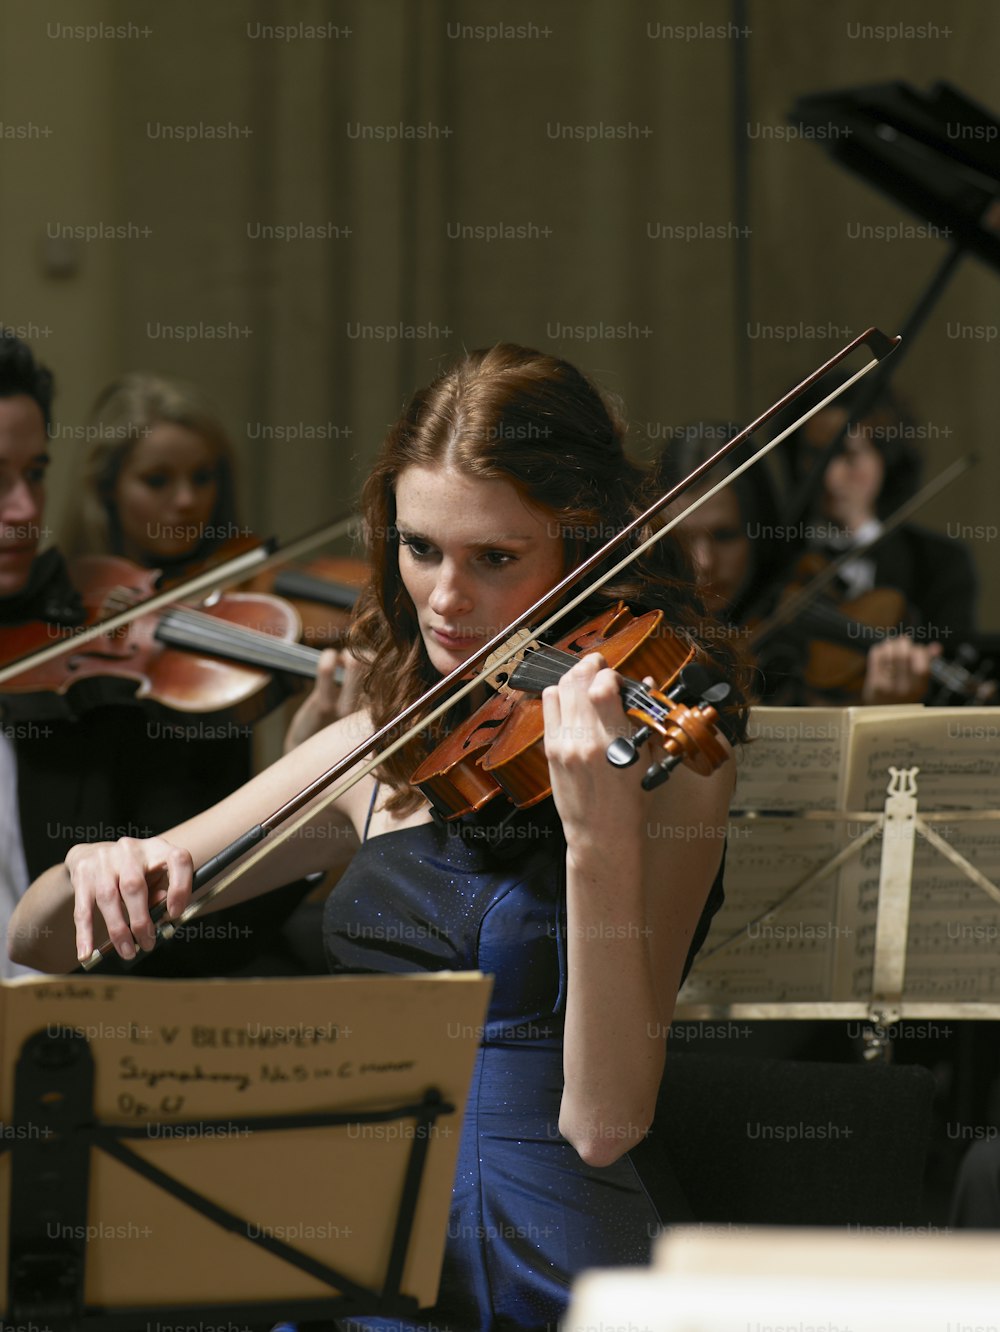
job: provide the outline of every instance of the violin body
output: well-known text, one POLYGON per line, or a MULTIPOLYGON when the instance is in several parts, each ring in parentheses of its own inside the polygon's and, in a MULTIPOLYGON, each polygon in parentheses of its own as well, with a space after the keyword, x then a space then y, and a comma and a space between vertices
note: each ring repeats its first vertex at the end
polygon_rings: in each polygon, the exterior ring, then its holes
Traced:
MULTIPOLYGON (((859 700, 865 676, 867 653, 873 645, 905 623, 906 601, 897 588, 874 588, 851 599, 839 598, 828 589, 798 609, 793 620, 774 638, 763 632, 751 621, 751 647, 760 654, 767 647, 773 656, 775 647, 783 640, 792 644, 800 680, 805 689, 824 695, 835 694, 849 700, 859 700)), ((772 613, 780 614, 785 606, 801 596, 812 581, 822 575, 830 562, 822 555, 811 551, 800 558, 788 582, 781 588, 772 613)))
MULTIPOLYGON (((0 689, 5 718, 70 719, 93 707, 133 702, 185 713, 223 715, 244 723, 266 714, 286 697, 289 689, 271 671, 226 660, 172 647, 157 638, 166 611, 139 617, 126 627, 100 637, 7 680, 0 689)), ((74 562, 69 570, 86 609, 85 628, 154 594, 159 574, 115 557, 90 556, 74 562)), ((300 634, 300 623, 294 608, 277 598, 246 592, 212 597, 199 611, 218 621, 294 644, 300 634)), ((71 644, 76 631, 47 623, 31 622, 0 630, 0 654, 6 663, 61 639, 71 644)))
MULTIPOLYGON (((905 632, 912 619, 905 595, 895 587, 877 587, 852 598, 837 599, 828 589, 812 598, 809 585, 822 577, 830 562, 823 555, 813 552, 801 557, 791 581, 782 588, 772 612, 761 624, 750 620, 750 645, 765 676, 775 681, 783 677, 801 687, 797 702, 820 704, 858 702, 863 691, 868 651, 888 637, 905 632), (793 618, 773 632, 768 627, 769 620, 780 617, 784 606, 799 601, 793 618)), ((991 663, 982 663, 977 670, 969 667, 977 655, 972 648, 959 649, 964 661, 932 657, 929 664, 931 683, 937 692, 932 701, 958 705, 991 703, 996 697, 996 686, 985 678, 991 663)), ((780 692, 776 698, 769 695, 770 701, 782 701, 780 692)))
MULTIPOLYGON (((520 809, 539 803, 552 792, 544 748, 544 725, 540 698, 526 697, 506 685, 450 735, 410 776, 446 820, 477 810, 501 793, 520 809)), ((694 657, 695 649, 664 625, 663 611, 652 611, 636 616, 622 603, 609 608, 553 645, 552 652, 576 659, 590 652, 600 652, 608 666, 640 680, 650 675, 666 689, 694 657)), ((700 771, 709 771, 726 757, 724 749, 708 737, 709 750, 685 754, 700 771)), ((647 724, 649 717, 628 711, 647 724)), ((504 675, 516 676, 509 666, 504 675)), ((543 681, 553 684, 558 675, 543 681)))
POLYGON ((319 557, 302 564, 259 574, 246 584, 247 590, 276 595, 289 602, 296 608, 302 622, 301 641, 319 649, 342 646, 351 617, 351 611, 358 595, 370 577, 370 569, 366 561, 351 557, 319 557))

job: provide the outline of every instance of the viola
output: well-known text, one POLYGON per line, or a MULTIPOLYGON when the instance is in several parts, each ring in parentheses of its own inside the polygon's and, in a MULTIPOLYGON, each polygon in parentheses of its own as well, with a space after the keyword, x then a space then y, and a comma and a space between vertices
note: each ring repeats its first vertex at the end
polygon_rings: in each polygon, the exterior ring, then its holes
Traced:
POLYGON ((727 753, 715 734, 719 718, 715 705, 729 695, 729 685, 691 671, 696 652, 665 624, 662 610, 636 615, 621 602, 595 616, 551 647, 533 643, 523 649, 515 666, 486 678, 498 688, 493 697, 447 737, 412 773, 410 781, 421 789, 441 816, 451 820, 478 809, 500 794, 520 809, 537 804, 552 792, 543 744, 544 725, 539 694, 588 652, 600 652, 607 665, 633 678, 621 690, 625 713, 642 724, 631 738, 618 737, 607 750, 610 763, 627 767, 637 760, 639 748, 656 732, 662 743, 666 757, 651 765, 642 782, 647 790, 659 784, 680 761, 705 776, 726 760, 727 753), (650 676, 663 682, 656 688, 645 688, 636 681, 650 676))
MULTIPOLYGON (((315 678, 320 650, 297 644, 302 625, 294 608, 278 598, 256 593, 215 594, 199 607, 173 606, 138 616, 129 623, 77 644, 79 630, 32 621, 0 630, 0 657, 8 664, 40 649, 62 644, 64 651, 9 677, 0 687, 5 717, 41 719, 74 717, 90 707, 130 701, 158 705, 171 711, 226 715, 244 723, 265 715, 288 695, 281 673, 315 678)), ((154 594, 160 574, 116 557, 90 556, 74 561, 69 571, 83 603, 86 617, 82 628, 97 626, 122 609, 138 606, 154 594)))

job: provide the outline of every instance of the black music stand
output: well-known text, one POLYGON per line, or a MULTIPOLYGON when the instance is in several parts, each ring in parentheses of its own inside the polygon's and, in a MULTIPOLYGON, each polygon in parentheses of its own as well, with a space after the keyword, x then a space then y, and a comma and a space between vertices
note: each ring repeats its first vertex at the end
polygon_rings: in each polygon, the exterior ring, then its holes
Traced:
POLYGON ((863 382, 853 400, 850 417, 791 502, 789 522, 792 526, 806 513, 827 464, 850 429, 873 405, 908 350, 967 252, 1000 271, 1000 120, 946 82, 937 82, 928 94, 920 93, 900 81, 799 97, 786 118, 802 130, 805 138, 821 144, 835 161, 937 229, 951 246, 901 326, 902 344, 894 357, 885 359, 863 382))
POLYGON ((222 1128, 253 1133, 412 1119, 415 1125, 409 1161, 400 1196, 391 1251, 381 1287, 373 1290, 279 1239, 252 1233, 253 1225, 139 1157, 128 1147, 128 1140, 147 1138, 149 1126, 114 1126, 96 1120, 93 1103, 94 1065, 87 1039, 79 1032, 46 1028, 25 1042, 17 1065, 14 1120, 0 1154, 10 1150, 12 1159, 9 1247, 8 1306, 4 1321, 16 1326, 47 1326, 54 1332, 127 1332, 144 1323, 188 1321, 195 1313, 265 1332, 279 1321, 324 1320, 347 1315, 416 1316, 418 1301, 401 1293, 400 1284, 432 1130, 439 1116, 456 1110, 431 1088, 419 1103, 370 1112, 250 1117, 244 1120, 197 1121, 189 1126, 200 1131, 222 1128), (86 1308, 84 1298, 88 1225, 89 1156, 92 1148, 99 1149, 218 1225, 329 1285, 338 1294, 330 1299, 218 1304, 201 1308, 185 1305, 107 1310, 86 1308))

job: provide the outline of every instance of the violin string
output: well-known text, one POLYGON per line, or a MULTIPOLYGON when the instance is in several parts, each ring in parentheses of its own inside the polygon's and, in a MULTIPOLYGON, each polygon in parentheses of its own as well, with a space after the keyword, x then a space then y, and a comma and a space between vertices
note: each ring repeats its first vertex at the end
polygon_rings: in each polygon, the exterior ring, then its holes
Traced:
MULTIPOLYGON (((540 690, 543 680, 546 685, 557 682, 581 659, 563 650, 542 646, 531 651, 522 664, 522 674, 526 684, 531 680, 531 688, 540 690)), ((639 682, 625 680, 622 691, 623 695, 634 699, 637 703, 646 702, 655 706, 655 702, 639 682)))
POLYGON ((210 651, 214 648, 222 655, 243 653, 253 659, 244 664, 265 666, 271 669, 296 671, 315 677, 318 651, 307 646, 286 642, 262 631, 232 624, 202 612, 184 609, 166 611, 161 618, 159 633, 162 641, 173 641, 175 645, 210 651))
POLYGON ((260 659, 267 659, 268 664, 312 666, 318 654, 315 649, 277 639, 261 631, 231 624, 195 611, 167 612, 162 622, 168 636, 178 632, 194 645, 210 642, 221 648, 244 649, 260 659))
MULTIPOLYGON (((522 676, 526 686, 534 692, 541 692, 541 688, 556 683, 580 659, 572 654, 560 649, 541 646, 531 650, 521 664, 522 676)), ((662 705, 657 702, 639 682, 626 680, 620 693, 628 706, 642 708, 660 720, 667 715, 662 705)))

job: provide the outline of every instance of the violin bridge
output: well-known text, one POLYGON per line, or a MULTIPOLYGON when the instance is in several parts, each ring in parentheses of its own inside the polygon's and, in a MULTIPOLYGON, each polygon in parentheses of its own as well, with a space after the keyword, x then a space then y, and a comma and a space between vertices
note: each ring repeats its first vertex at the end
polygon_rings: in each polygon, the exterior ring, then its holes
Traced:
POLYGON ((508 694, 516 692, 510 686, 511 675, 524 658, 529 649, 537 648, 539 644, 533 638, 531 629, 523 628, 512 635, 504 645, 489 656, 484 664, 483 677, 490 686, 498 693, 508 694), (508 652, 513 644, 517 644, 517 651, 498 665, 498 659, 508 652))

